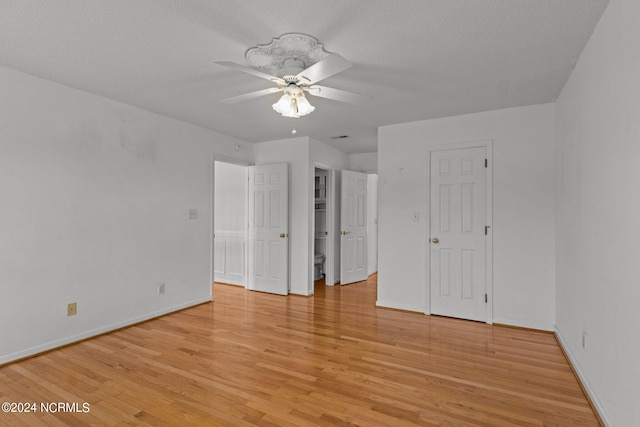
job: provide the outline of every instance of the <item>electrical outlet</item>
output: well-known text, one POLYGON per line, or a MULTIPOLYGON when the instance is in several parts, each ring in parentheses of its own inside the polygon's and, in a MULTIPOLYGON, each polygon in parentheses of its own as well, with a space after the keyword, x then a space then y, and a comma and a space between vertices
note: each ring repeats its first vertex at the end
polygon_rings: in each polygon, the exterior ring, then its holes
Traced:
POLYGON ((70 302, 67 306, 67 316, 73 316, 77 314, 77 303, 75 302, 71 303, 70 302))
POLYGON ((165 285, 164 283, 160 283, 159 285, 158 283, 158 295, 162 295, 165 294, 165 285))
POLYGON ((188 218, 191 219, 197 219, 198 217, 198 210, 195 208, 190 208, 188 214, 188 218))

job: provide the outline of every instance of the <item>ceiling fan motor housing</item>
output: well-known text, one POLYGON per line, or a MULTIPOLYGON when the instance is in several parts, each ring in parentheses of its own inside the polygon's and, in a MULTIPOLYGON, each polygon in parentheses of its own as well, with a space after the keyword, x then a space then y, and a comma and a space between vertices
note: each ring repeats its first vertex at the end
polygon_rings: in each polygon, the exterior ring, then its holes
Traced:
POLYGON ((305 65, 303 61, 295 58, 290 58, 285 60, 282 67, 276 72, 276 76, 280 77, 287 80, 287 77, 294 77, 305 69, 305 65))
POLYGON ((294 81, 289 82, 287 86, 285 86, 283 90, 285 95, 286 94, 288 95, 292 98, 297 98, 303 96, 303 90, 298 84, 297 79, 294 81))

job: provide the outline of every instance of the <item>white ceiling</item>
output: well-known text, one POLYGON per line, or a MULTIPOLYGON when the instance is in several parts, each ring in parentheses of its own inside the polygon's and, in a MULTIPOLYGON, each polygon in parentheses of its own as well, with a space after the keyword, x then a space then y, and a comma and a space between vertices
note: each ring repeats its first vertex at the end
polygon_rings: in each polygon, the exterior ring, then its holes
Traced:
POLYGON ((154 0, 0 0, 0 65, 254 142, 291 137, 291 128, 298 128, 297 136, 309 136, 351 153, 377 151, 377 126, 554 101, 609 0, 154 0), (280 117, 270 108, 278 93, 235 105, 220 103, 220 99, 270 87, 268 81, 220 67, 213 61, 228 60, 245 64, 244 51, 288 32, 302 32, 316 37, 329 52, 336 52, 354 64, 352 68, 327 79, 320 84, 372 96, 371 102, 359 108, 326 99, 308 97, 317 110, 301 120, 280 117), (347 139, 331 140, 336 135, 350 135, 347 139))

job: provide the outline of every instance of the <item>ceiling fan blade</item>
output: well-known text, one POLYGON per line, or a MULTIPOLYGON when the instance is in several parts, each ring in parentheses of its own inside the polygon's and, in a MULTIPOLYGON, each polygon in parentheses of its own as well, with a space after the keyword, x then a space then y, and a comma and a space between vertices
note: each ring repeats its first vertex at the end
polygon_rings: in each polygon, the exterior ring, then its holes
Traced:
POLYGON ((273 87, 275 88, 270 88, 257 91, 221 100, 221 102, 232 104, 241 102, 256 98, 273 93, 275 93, 284 90, 281 88, 277 88, 273 87))
POLYGON ((371 97, 351 92, 333 88, 318 85, 314 85, 306 89, 310 94, 316 96, 352 104, 363 104, 371 101, 371 97))
POLYGON ((285 81, 278 77, 267 74, 253 68, 228 61, 215 61, 215 63, 221 66, 244 72, 270 81, 278 84, 285 85, 285 81))
POLYGON ((320 81, 354 66, 351 63, 338 54, 335 53, 318 62, 299 73, 296 77, 307 80, 311 84, 320 81))

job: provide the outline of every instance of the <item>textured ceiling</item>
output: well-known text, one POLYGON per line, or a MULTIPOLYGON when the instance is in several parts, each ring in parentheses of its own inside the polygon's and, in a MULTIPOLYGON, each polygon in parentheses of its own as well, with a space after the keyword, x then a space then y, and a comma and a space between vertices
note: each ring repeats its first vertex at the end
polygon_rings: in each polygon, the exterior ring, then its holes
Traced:
POLYGON ((291 137, 291 128, 298 128, 297 136, 306 135, 351 153, 377 151, 377 126, 554 101, 609 0, 599 0, 233 0, 1 0, 0 5, 0 65, 254 142, 291 137), (270 108, 279 95, 270 95, 235 105, 220 103, 220 99, 270 87, 270 82, 220 67, 213 61, 228 60, 243 64, 245 50, 288 32, 302 32, 316 37, 329 52, 336 52, 354 64, 352 68, 320 82, 324 85, 372 96, 369 104, 359 107, 319 98, 308 97, 317 110, 301 120, 280 117, 270 108), (344 135, 350 138, 332 141, 331 136, 344 135))

